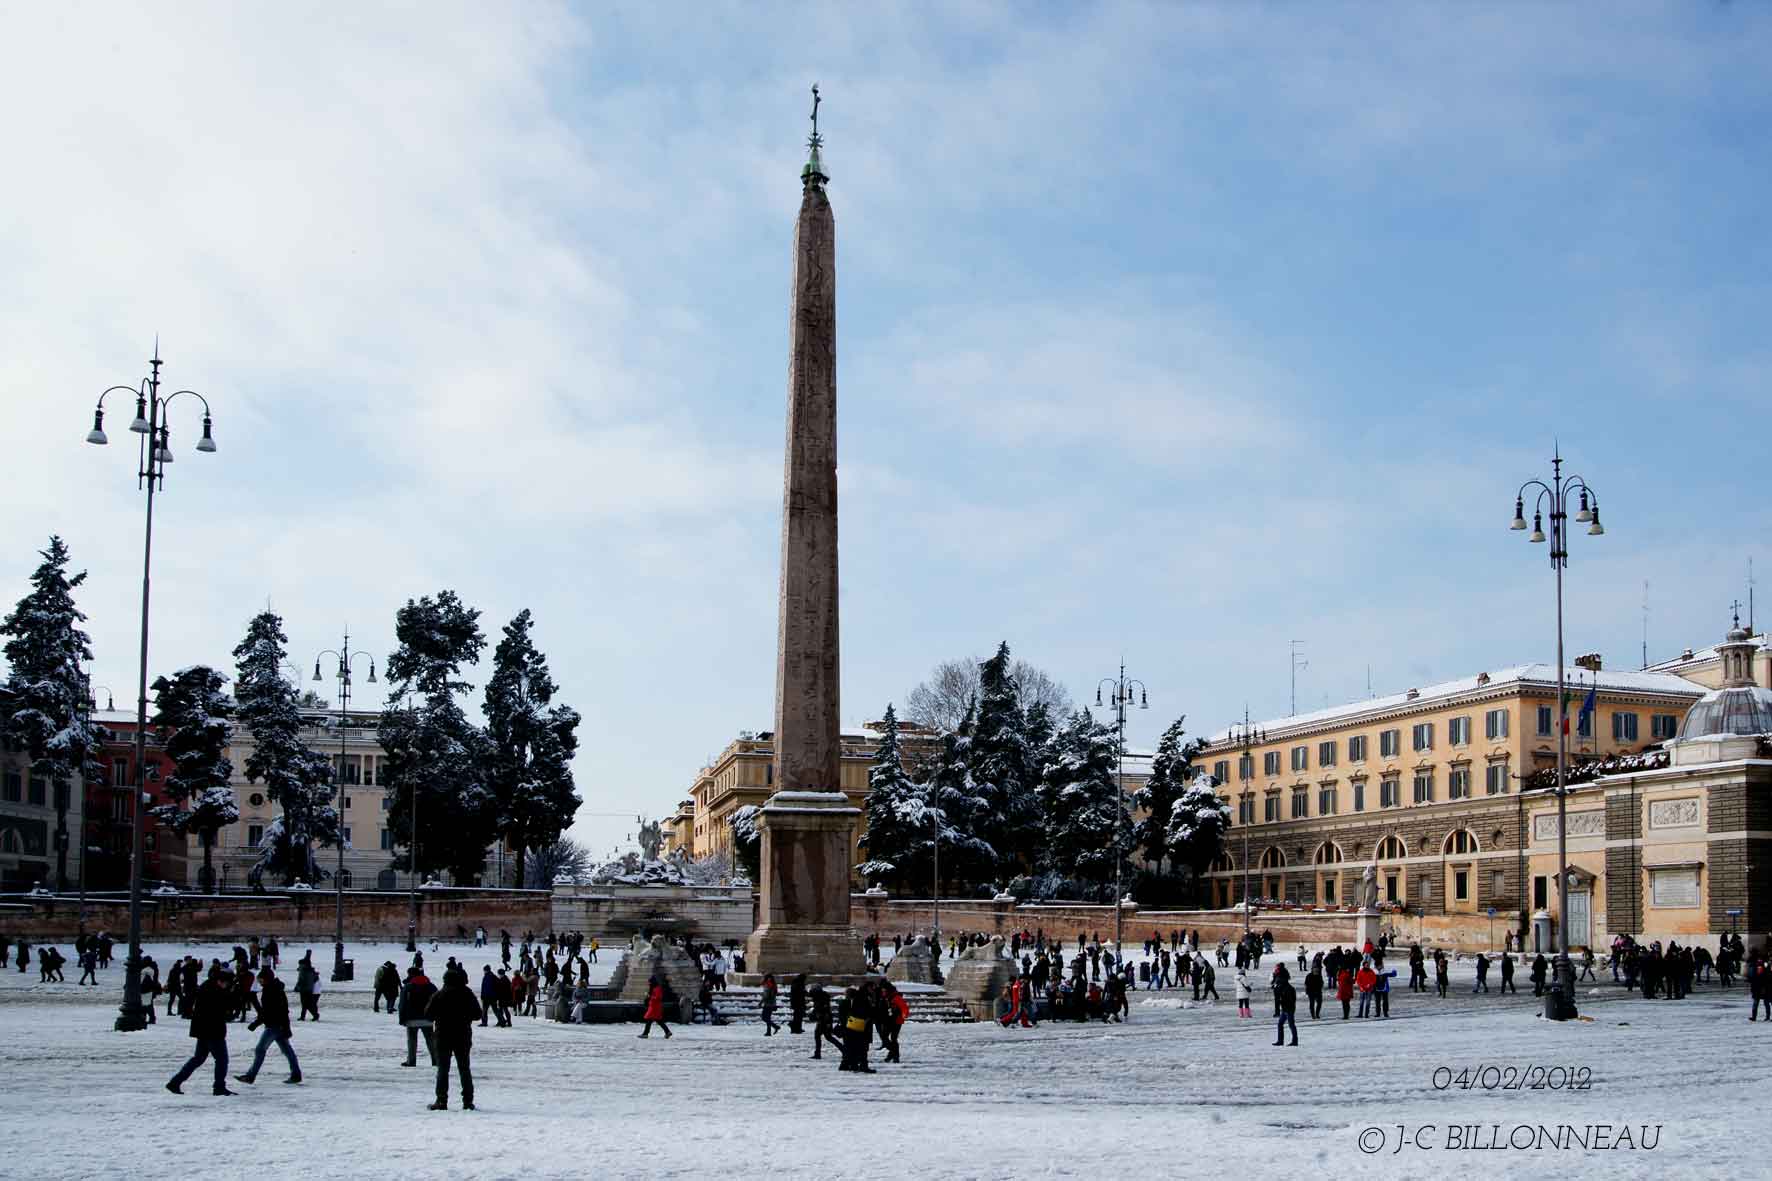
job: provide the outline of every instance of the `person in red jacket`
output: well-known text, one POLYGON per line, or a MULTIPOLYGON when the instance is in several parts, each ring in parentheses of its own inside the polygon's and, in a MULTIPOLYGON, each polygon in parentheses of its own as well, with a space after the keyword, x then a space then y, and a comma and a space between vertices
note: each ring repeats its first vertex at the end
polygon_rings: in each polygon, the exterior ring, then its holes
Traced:
POLYGON ((666 990, 663 980, 657 975, 650 977, 645 1009, 643 1013, 644 1028, 639 1037, 648 1038, 652 1024, 657 1023, 666 1039, 672 1038, 672 1034, 666 1023, 666 990))
POLYGON ((1338 973, 1336 983, 1336 995, 1341 1005, 1342 1011, 1342 1019, 1347 1020, 1350 1015, 1350 1006, 1354 993, 1354 975, 1352 969, 1344 967, 1338 973))

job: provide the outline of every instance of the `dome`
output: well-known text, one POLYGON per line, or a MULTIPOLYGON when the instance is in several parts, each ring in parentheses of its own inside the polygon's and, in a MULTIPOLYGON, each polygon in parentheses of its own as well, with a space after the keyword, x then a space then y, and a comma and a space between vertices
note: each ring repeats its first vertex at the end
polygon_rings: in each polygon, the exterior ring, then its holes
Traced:
POLYGON ((1685 718, 1680 734, 1681 740, 1718 736, 1752 736, 1772 733, 1772 690, 1759 686, 1735 686, 1712 690, 1691 707, 1685 718))

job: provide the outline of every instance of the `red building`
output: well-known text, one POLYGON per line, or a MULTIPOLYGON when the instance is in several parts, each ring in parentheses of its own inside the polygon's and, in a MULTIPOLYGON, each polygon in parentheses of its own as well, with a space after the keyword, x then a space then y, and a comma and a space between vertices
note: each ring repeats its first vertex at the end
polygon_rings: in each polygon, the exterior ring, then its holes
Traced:
MULTIPOLYGON (((104 732, 97 759, 105 774, 102 781, 87 783, 84 802, 84 825, 87 854, 86 889, 95 891, 128 889, 132 830, 131 786, 136 783, 135 764, 136 715, 131 711, 95 711, 90 720, 104 732)), ((187 879, 187 841, 149 815, 145 823, 143 884, 150 889, 165 881, 182 887, 187 879)), ((161 785, 174 768, 161 739, 150 724, 146 749, 147 769, 145 791, 150 797, 149 807, 168 802, 161 785)))

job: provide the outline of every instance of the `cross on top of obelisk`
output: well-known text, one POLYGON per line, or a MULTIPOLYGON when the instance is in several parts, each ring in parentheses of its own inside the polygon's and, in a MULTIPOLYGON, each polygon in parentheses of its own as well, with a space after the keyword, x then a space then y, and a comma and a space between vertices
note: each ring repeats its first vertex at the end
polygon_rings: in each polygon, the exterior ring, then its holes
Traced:
POLYGON ((802 172, 803 186, 821 188, 829 179, 823 168, 821 157, 822 137, 818 130, 818 108, 821 102, 818 86, 814 84, 811 88, 813 100, 810 118, 812 126, 808 141, 809 159, 802 172))

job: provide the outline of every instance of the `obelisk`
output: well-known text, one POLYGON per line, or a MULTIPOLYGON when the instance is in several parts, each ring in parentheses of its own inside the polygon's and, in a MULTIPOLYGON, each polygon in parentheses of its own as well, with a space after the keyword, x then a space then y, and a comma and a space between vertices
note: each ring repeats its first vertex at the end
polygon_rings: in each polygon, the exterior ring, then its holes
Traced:
POLYGON ((773 754, 776 791, 761 810, 761 923, 747 941, 748 974, 805 972, 826 977, 855 976, 865 971, 859 937, 850 926, 850 872, 858 811, 840 790, 840 734, 835 333, 835 226, 826 190, 817 122, 819 95, 814 86, 809 159, 802 172, 802 202, 795 228, 778 629, 778 652, 773 754))

